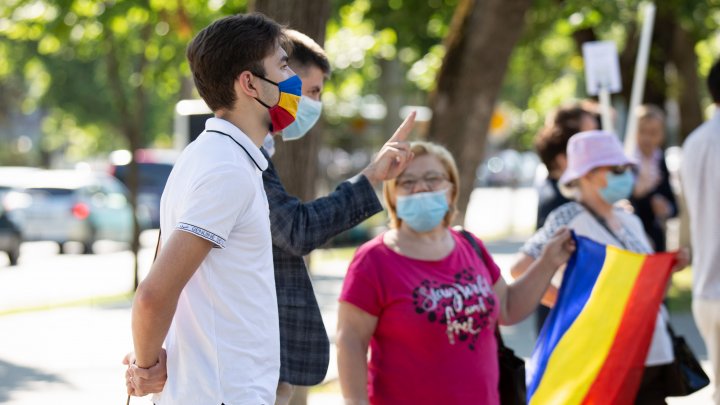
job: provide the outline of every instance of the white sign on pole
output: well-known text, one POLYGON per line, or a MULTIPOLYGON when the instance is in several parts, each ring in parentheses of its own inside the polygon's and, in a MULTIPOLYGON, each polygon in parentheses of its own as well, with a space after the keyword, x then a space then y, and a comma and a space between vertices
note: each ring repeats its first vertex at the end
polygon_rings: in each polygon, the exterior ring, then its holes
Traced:
POLYGON ((592 41, 583 44, 583 53, 585 69, 587 94, 592 95, 598 95, 602 88, 607 89, 609 93, 617 93, 622 90, 622 86, 617 49, 614 42, 610 41, 592 41))

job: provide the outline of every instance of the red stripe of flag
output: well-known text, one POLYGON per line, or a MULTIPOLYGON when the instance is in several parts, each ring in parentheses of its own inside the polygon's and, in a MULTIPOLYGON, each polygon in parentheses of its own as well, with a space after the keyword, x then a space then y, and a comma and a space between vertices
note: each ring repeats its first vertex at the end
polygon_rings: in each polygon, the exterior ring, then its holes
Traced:
POLYGON ((616 336, 603 366, 585 398, 582 404, 612 404, 616 405, 633 404, 639 388, 644 370, 644 366, 655 328, 655 321, 649 322, 639 315, 646 312, 637 308, 656 307, 663 299, 671 272, 672 266, 676 260, 675 253, 662 253, 646 257, 629 298, 627 305, 616 336))
MULTIPOLYGON (((281 129, 286 127, 292 123, 296 118, 286 110, 278 105, 273 107, 274 111, 272 113, 275 117, 281 129)), ((277 127, 273 130, 279 130, 277 127)))

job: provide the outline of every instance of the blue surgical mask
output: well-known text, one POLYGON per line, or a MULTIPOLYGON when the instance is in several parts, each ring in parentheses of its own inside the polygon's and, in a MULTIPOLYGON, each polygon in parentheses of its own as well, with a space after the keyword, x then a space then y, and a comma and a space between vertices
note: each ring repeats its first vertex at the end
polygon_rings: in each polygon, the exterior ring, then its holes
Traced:
POLYGON ((296 118, 294 122, 282 130, 282 137, 284 141, 296 140, 302 138, 316 123, 321 115, 322 107, 322 103, 305 96, 302 96, 299 102, 296 118))
POLYGON ((442 221, 449 209, 447 201, 447 190, 441 190, 440 191, 416 193, 410 195, 397 197, 397 216, 411 228, 417 232, 427 232, 438 226, 442 221))
POLYGON ((616 174, 610 171, 606 173, 607 182, 607 186, 599 191, 601 195, 608 203, 613 204, 619 201, 630 197, 634 186, 634 175, 628 170, 627 170, 621 174, 616 174))

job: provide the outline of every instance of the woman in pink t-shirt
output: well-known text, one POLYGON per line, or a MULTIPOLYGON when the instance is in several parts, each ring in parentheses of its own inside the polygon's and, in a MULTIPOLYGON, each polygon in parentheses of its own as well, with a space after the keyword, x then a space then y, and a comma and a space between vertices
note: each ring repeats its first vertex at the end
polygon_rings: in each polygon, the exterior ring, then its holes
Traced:
MULTIPOLYGON (((503 324, 512 324, 522 320, 534 310, 556 269, 567 261, 574 248, 569 230, 560 230, 527 275, 509 286, 504 281, 496 264, 488 259, 487 267, 466 238, 448 226, 454 217, 459 187, 457 167, 450 153, 440 145, 416 141, 410 147, 415 156, 398 179, 384 183, 384 194, 393 229, 360 246, 351 264, 340 297, 337 340, 340 383, 346 404, 499 404, 497 350, 494 333, 498 320, 503 324)), ((478 239, 485 258, 490 257, 478 239)))

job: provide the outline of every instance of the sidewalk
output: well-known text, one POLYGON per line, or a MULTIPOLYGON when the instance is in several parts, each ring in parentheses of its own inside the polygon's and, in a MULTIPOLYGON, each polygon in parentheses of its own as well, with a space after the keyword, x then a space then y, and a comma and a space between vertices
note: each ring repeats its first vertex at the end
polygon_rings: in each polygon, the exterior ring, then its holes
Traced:
MULTIPOLYGON (((0 279, 0 286, 8 295, 2 295, 2 308, 11 313, 0 316, 0 403, 15 405, 51 404, 120 404, 125 402, 124 369, 120 361, 132 345, 130 330, 130 302, 127 298, 110 305, 97 304, 30 312, 16 312, 27 304, 28 294, 43 294, 39 291, 52 291, 56 300, 75 301, 86 297, 81 295, 94 290, 92 285, 117 288, 127 288, 113 277, 105 278, 89 275, 89 270, 76 269, 83 276, 70 281, 84 280, 88 286, 81 288, 64 288, 60 279, 50 278, 50 273, 34 273, 23 289, 6 283, 21 278, 15 273, 0 279), (32 291, 33 283, 39 292, 22 292, 32 291), (46 282, 39 276, 48 277, 46 282)), ((314 284, 331 341, 335 338, 337 299, 347 265, 347 259, 312 261, 314 284)), ((337 371, 333 344, 329 371, 325 383, 311 390, 308 403, 312 405, 342 404, 337 384, 337 371)), ((507 344, 515 349, 519 355, 527 357, 531 353, 534 336, 531 318, 517 325, 501 329, 507 344)), ((689 313, 674 314, 672 321, 678 332, 685 336, 707 369, 706 352, 689 313)), ((488 243, 489 249, 502 269, 509 269, 518 247, 517 242, 488 243)), ((668 400, 671 405, 710 404, 710 390, 706 389, 692 396, 668 400)), ((134 398, 131 404, 146 405, 151 403, 148 398, 134 398)), ((120 260, 122 256, 109 254, 101 260, 120 260)))

